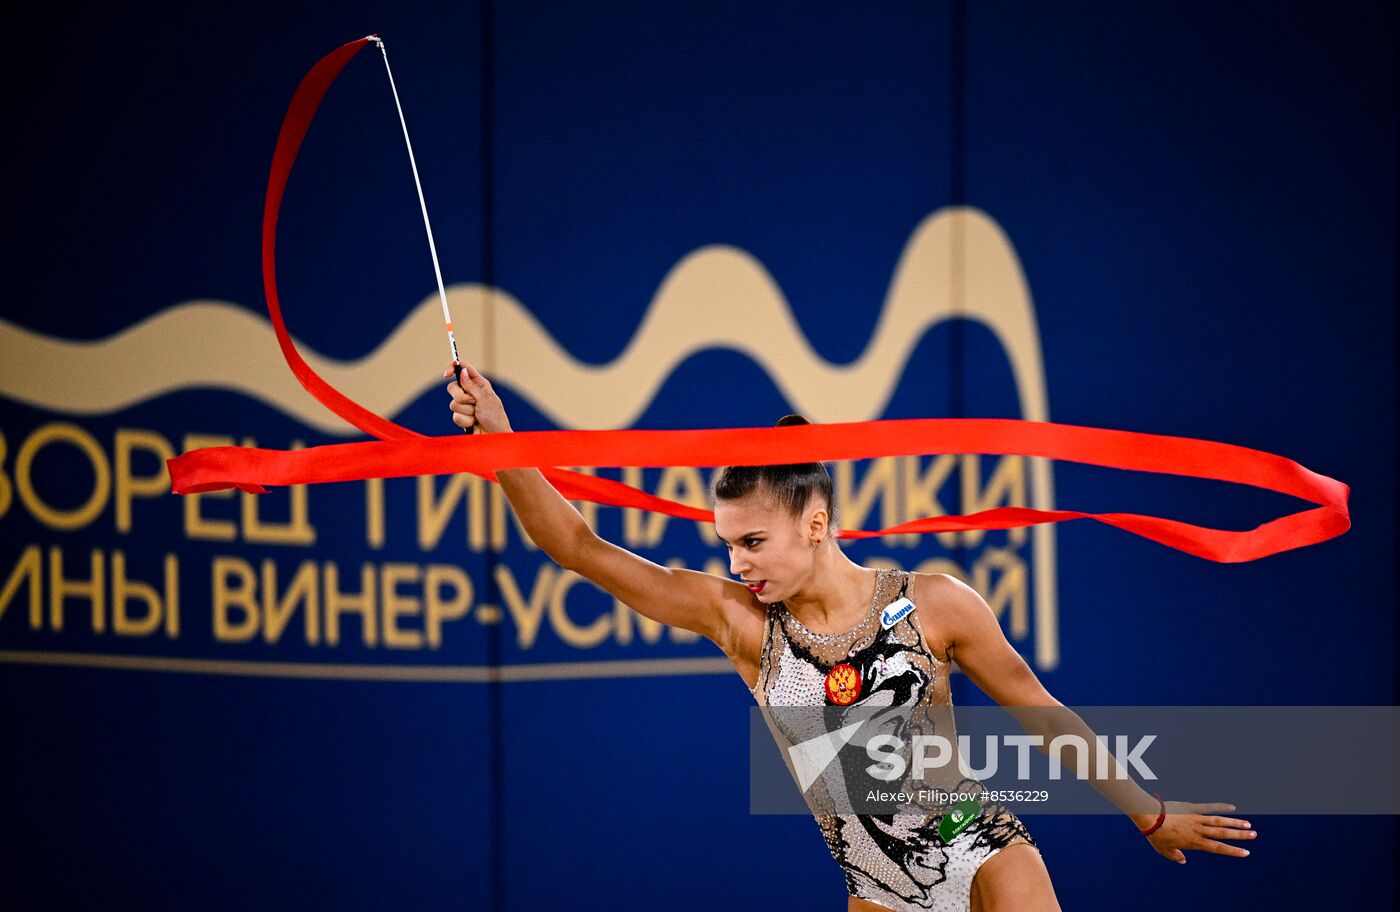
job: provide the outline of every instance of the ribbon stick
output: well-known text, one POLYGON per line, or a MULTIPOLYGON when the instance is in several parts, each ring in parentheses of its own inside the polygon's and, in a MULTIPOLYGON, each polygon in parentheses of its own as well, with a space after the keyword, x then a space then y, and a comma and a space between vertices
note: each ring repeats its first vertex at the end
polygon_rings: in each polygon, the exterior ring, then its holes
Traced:
POLYGON ((333 412, 379 440, 288 451, 232 447, 198 449, 167 461, 174 494, 187 494, 233 488, 260 494, 268 486, 467 472, 495 482, 497 470, 536 466, 565 498, 652 511, 702 522, 714 521, 712 512, 655 496, 622 483, 557 467, 563 465, 606 467, 757 465, 955 453, 1038 457, 1120 469, 1226 481, 1291 495, 1317 505, 1244 531, 1215 529, 1150 515, 1002 507, 965 516, 926 517, 876 531, 841 530, 840 538, 857 539, 896 533, 1012 528, 1073 519, 1091 519, 1218 563, 1248 561, 1332 539, 1349 529, 1348 486, 1281 456, 1234 445, 1198 439, 1012 419, 909 419, 768 428, 690 430, 547 431, 475 436, 426 437, 376 415, 344 396, 315 374, 297 352, 283 322, 275 281, 276 219, 291 166, 321 99, 344 65, 373 37, 352 42, 323 57, 304 77, 288 108, 276 145, 264 212, 263 269, 269 311, 284 357, 302 385, 333 412))
POLYGON ((368 38, 376 43, 382 55, 403 133, 420 205, 436 280, 452 358, 454 364, 459 363, 459 356, 444 284, 422 187, 405 119, 384 43, 377 35, 372 35, 368 38))
MULTIPOLYGON (((376 35, 370 35, 367 39, 374 41, 381 52, 399 118, 414 179, 438 289, 455 378, 460 386, 462 368, 443 279, 421 182, 405 118, 383 40, 376 35)), ((474 424, 469 428, 462 429, 468 433, 474 433, 479 427, 474 424)))

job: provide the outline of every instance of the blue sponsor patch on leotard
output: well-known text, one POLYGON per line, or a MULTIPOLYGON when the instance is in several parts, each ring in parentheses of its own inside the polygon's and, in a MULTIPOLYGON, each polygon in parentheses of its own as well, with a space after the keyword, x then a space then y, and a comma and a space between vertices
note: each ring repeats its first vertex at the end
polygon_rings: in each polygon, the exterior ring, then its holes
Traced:
POLYGON ((907 597, 901 597, 887 606, 882 612, 881 617, 882 628, 888 629, 909 614, 915 607, 914 603, 907 597))

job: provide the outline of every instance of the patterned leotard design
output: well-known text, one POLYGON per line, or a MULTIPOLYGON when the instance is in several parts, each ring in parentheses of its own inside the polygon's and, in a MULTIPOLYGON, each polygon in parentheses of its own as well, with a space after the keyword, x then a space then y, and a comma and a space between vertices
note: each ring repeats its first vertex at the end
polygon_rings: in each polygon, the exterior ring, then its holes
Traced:
MULTIPOLYGON (((956 743, 952 722, 949 662, 936 657, 927 646, 912 611, 886 629, 880 621, 883 609, 902 594, 911 597, 914 574, 880 567, 876 575, 875 596, 864 618, 845 634, 819 634, 806 629, 781 602, 768 606, 758 679, 752 693, 760 706, 833 706, 826 687, 828 673, 839 664, 851 665, 861 680, 852 709, 892 709, 898 736, 912 733, 904 729, 937 731, 956 743)), ((833 812, 843 796, 829 794, 830 781, 821 779, 806 793, 830 852, 844 872, 848 893, 894 910, 929 910, 963 912, 968 909, 971 884, 978 867, 998 850, 1019 841, 1036 844, 1025 827, 1003 804, 984 800, 977 818, 948 842, 941 837, 937 824, 950 807, 920 808, 920 813, 860 814, 833 812)), ((975 793, 983 791, 977 780, 915 784, 975 793)), ((831 730, 812 723, 814 731, 783 731, 787 743, 797 743, 831 730)))

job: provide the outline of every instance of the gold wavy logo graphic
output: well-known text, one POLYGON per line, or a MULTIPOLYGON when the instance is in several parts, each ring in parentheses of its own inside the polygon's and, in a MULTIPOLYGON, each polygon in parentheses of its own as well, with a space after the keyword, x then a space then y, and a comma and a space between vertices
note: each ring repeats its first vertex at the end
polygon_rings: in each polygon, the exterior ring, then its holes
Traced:
MULTIPOLYGON (((991 217, 975 208, 955 207, 932 213, 916 227, 898 259, 876 326, 862 354, 848 364, 831 364, 816 352, 797 325, 782 290, 758 260, 732 245, 706 245, 683 258, 666 274, 629 345, 608 364, 594 365, 575 359, 511 294, 476 284, 457 284, 448 290, 464 359, 491 367, 491 378, 512 388, 560 428, 626 428, 636 421, 677 366, 693 354, 717 347, 744 353, 766 371, 790 405, 818 423, 879 419, 899 382, 912 350, 929 328, 953 316, 978 321, 995 335, 1008 357, 1022 418, 1049 420, 1048 398, 1035 312, 1020 264, 1009 239, 991 217), (494 349, 486 360, 488 305, 494 349)), ((66 416, 108 414, 182 389, 215 388, 252 397, 320 432, 348 436, 359 434, 309 396, 286 369, 268 319, 227 302, 195 301, 178 304, 111 337, 90 342, 53 338, 0 319, 0 396, 66 416), (74 383, 73 365, 102 365, 102 383, 74 383)), ((436 368, 444 361, 440 307, 434 295, 423 300, 380 345, 358 360, 333 361, 299 344, 303 357, 328 382, 373 411, 392 418, 441 380, 436 368)), ((1055 526, 1033 526, 1037 664, 1051 668, 1058 662, 1054 578, 1055 526)), ((1031 457, 1029 495, 1035 509, 1054 509, 1050 462, 1031 457)))
MULTIPOLYGON (((879 418, 894 391, 913 347, 930 326, 956 315, 980 321, 995 333, 1010 358, 1024 417, 1044 421, 1047 412, 1039 338, 1030 298, 1012 247, 994 221, 975 209, 954 209, 932 214, 917 227, 898 261, 879 320, 863 354, 847 365, 829 364, 814 350, 796 323, 781 289, 759 261, 740 249, 714 244, 685 256, 665 277, 631 342, 610 364, 592 365, 573 358, 512 295, 475 284, 454 284, 449 293, 465 359, 483 364, 482 333, 470 331, 489 296, 495 311, 495 379, 511 386, 560 428, 626 428, 634 423, 678 364, 703 349, 724 348, 742 352, 765 369, 792 406, 819 423, 879 418)), ((107 339, 81 342, 52 338, 0 319, 0 395, 57 413, 87 415, 111 413, 168 393, 191 388, 223 389, 253 397, 323 433, 350 436, 359 434, 305 393, 286 369, 267 319, 230 303, 193 300, 174 306, 107 339), (73 384, 73 364, 102 365, 101 384, 73 384)), ((377 413, 392 417, 441 381, 435 369, 445 359, 437 298, 428 296, 378 347, 359 359, 338 362, 299 345, 309 364, 333 385, 377 413)))

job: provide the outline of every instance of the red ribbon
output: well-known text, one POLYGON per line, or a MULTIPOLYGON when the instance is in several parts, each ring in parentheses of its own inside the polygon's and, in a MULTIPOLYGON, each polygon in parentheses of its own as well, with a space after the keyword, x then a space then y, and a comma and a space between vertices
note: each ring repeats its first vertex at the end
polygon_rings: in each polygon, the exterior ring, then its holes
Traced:
POLYGON ((314 372, 297 351, 284 323, 276 282, 275 252, 278 216, 287 181, 297 154, 317 110, 327 91, 349 60, 373 39, 367 37, 345 44, 324 57, 304 76, 293 97, 280 129, 274 152, 265 201, 262 240, 262 267, 265 293, 270 318, 285 360, 300 383, 319 401, 350 424, 371 435, 383 439, 402 439, 422 436, 364 408, 339 392, 314 372))
POLYGON ((1248 531, 1219 530, 1149 515, 1003 507, 966 516, 927 517, 877 531, 842 530, 842 538, 862 538, 894 533, 1009 528, 1077 518, 1094 519, 1188 553, 1220 562, 1246 561, 1333 538, 1349 529, 1348 486, 1274 454, 1205 440, 1009 419, 908 419, 789 427, 698 430, 542 431, 338 444, 293 451, 224 447, 192 451, 168 462, 176 493, 269 484, 282 485, 466 472, 493 479, 495 470, 532 466, 541 468, 567 498, 660 512, 701 521, 713 521, 712 512, 651 496, 619 482, 573 473, 551 476, 554 465, 637 466, 770 464, 937 453, 971 453, 1035 456, 1102 466, 1236 482, 1296 496, 1321 506, 1279 518, 1248 531))
POLYGON ((286 329, 277 294, 275 272, 276 222, 285 186, 297 152, 323 96, 348 61, 372 39, 366 38, 344 45, 321 59, 304 77, 289 106, 276 145, 265 204, 262 268, 269 311, 284 357, 301 384, 332 411, 379 441, 330 445, 292 451, 217 446, 193 451, 167 461, 175 494, 235 488, 261 494, 266 486, 466 472, 494 481, 496 470, 537 466, 565 498, 652 511, 699 521, 714 521, 711 511, 659 498, 617 481, 557 468, 560 464, 586 466, 757 465, 949 453, 1032 456, 1108 467, 1228 481, 1292 495, 1320 506, 1277 518, 1248 531, 1220 530, 1149 515, 1002 507, 965 516, 926 517, 876 531, 842 530, 841 538, 856 539, 895 533, 1009 528, 1080 518, 1092 519, 1209 560, 1238 563, 1328 540, 1349 529, 1348 486, 1278 455, 1238 446, 1189 438, 1010 419, 910 419, 774 428, 747 428, 686 431, 547 431, 489 435, 426 437, 368 411, 326 383, 300 357, 286 329))

